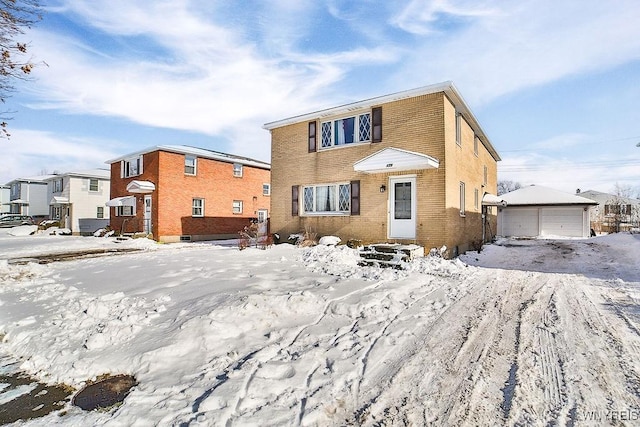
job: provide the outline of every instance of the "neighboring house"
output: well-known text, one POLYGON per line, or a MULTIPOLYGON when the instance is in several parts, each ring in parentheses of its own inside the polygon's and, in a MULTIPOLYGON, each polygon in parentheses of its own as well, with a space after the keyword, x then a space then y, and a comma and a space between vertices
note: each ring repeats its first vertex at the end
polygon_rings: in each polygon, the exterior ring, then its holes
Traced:
POLYGON ((379 97, 265 124, 271 134, 272 195, 271 230, 285 240, 289 234, 310 230, 322 236, 335 234, 345 242, 352 239, 368 243, 411 243, 430 248, 447 247, 446 256, 452 257, 471 248, 476 248, 496 232, 495 210, 482 204, 485 194, 497 192, 497 162, 501 159, 452 82, 438 84, 379 97))
POLYGON ((49 212, 49 208, 47 196, 47 180, 54 175, 43 175, 41 176, 15 179, 6 184, 10 189, 9 205, 10 213, 13 213, 32 216, 36 222, 48 218, 49 212))
POLYGON ((111 166, 111 199, 107 204, 111 209, 110 227, 120 233, 144 233, 159 241, 166 242, 237 238, 239 233, 252 219, 265 222, 269 216, 270 192, 270 165, 265 162, 204 149, 179 145, 161 145, 107 161, 111 166))
POLYGON ((10 213, 10 187, 2 185, 0 187, 0 214, 9 213, 10 213))
POLYGON ((589 212, 591 207, 598 204, 592 200, 542 186, 532 185, 499 196, 506 202, 506 207, 498 208, 498 235, 506 237, 537 237, 544 236, 573 237, 586 238, 590 236, 590 227, 589 212))
POLYGON ((82 171, 65 173, 56 175, 46 180, 48 186, 47 197, 49 204, 49 218, 59 221, 60 227, 69 228, 74 235, 91 235, 98 229, 106 227, 109 223, 109 210, 104 205, 110 198, 110 171, 106 169, 93 169, 82 171))
POLYGON ((578 190, 577 195, 593 200, 598 204, 595 208, 591 210, 591 226, 597 233, 608 233, 624 231, 628 231, 640 225, 640 200, 602 192, 591 190, 582 192, 578 190))

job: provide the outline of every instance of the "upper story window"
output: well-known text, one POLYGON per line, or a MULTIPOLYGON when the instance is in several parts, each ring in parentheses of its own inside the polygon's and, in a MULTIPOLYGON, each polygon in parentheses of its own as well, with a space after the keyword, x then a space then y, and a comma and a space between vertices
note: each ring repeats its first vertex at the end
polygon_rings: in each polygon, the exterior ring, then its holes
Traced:
POLYGON ((268 183, 264 183, 263 186, 263 195, 268 196, 270 195, 270 184, 268 183))
POLYGON ((239 163, 234 163, 233 166, 233 176, 238 177, 242 177, 243 175, 243 165, 239 163))
POLYGON ((461 113, 457 112, 456 111, 455 120, 456 144, 459 145, 463 144, 462 143, 462 117, 461 113))
POLYGON ((479 153, 479 138, 476 136, 474 136, 474 153, 477 157, 479 153))
POLYGON ((196 174, 197 161, 197 157, 189 155, 185 155, 185 162, 184 171, 185 175, 190 175, 195 176, 196 174))
POLYGON ((321 148, 326 148, 354 143, 367 142, 371 141, 371 113, 365 113, 355 116, 342 118, 321 123, 321 148))
POLYGON ((16 199, 20 198, 20 190, 21 188, 20 183, 13 183, 11 186, 10 191, 10 195, 11 199, 16 199))
POLYGON ((61 178, 57 179, 56 178, 53 182, 53 191, 54 193, 58 193, 63 191, 63 179, 61 178))
POLYGON ((99 189, 99 182, 97 178, 91 178, 89 181, 89 191, 92 192, 97 192, 99 189))
POLYGON ((143 171, 143 159, 142 154, 141 156, 124 160, 121 163, 121 177, 126 178, 140 175, 143 171))
POLYGON ((350 213, 351 209, 351 192, 349 183, 342 184, 316 185, 303 187, 303 211, 306 213, 350 213))

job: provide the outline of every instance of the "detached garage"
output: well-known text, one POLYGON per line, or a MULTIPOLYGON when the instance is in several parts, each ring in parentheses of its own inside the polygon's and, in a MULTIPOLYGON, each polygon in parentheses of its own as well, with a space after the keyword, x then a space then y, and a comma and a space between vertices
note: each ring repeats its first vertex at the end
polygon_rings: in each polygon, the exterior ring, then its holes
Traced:
POLYGON ((505 237, 530 237, 551 236, 586 238, 590 236, 590 220, 589 211, 591 207, 598 204, 592 200, 545 187, 532 185, 499 196, 508 204, 498 209, 498 235, 505 237))

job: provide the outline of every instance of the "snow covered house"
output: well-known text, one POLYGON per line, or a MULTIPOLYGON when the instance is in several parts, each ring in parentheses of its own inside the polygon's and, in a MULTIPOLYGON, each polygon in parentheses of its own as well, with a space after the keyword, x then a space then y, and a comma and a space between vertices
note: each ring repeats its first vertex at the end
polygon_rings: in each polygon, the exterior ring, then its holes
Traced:
POLYGON ((270 197, 270 164, 261 161, 200 148, 181 145, 159 145, 107 161, 111 166, 111 199, 105 204, 111 209, 110 225, 113 230, 123 233, 143 233, 163 242, 209 240, 238 237, 238 232, 253 219, 267 222, 270 197))
POLYGON ((506 202, 506 206, 498 208, 498 235, 506 237, 537 237, 544 236, 573 237, 586 238, 590 236, 590 208, 598 204, 592 200, 538 185, 531 185, 499 196, 506 202))
POLYGON ((498 154, 460 94, 450 81, 361 101, 268 123, 262 126, 271 132, 272 199, 271 230, 283 237, 309 229, 322 236, 335 235, 346 241, 352 239, 368 243, 413 243, 429 249, 447 247, 446 255, 451 257, 477 246, 496 230, 495 208, 482 204, 486 194, 496 194, 498 154))
POLYGON ((6 184, 10 189, 9 201, 3 204, 9 206, 9 212, 12 213, 32 216, 36 222, 48 218, 49 212, 49 207, 47 197, 47 179, 54 175, 41 175, 41 176, 18 178, 11 181, 6 184))
POLYGON ((45 180, 47 184, 47 199, 49 203, 49 218, 59 221, 61 227, 67 228, 75 235, 89 235, 109 224, 109 212, 104 205, 110 199, 110 171, 106 169, 92 169, 55 175, 45 180))

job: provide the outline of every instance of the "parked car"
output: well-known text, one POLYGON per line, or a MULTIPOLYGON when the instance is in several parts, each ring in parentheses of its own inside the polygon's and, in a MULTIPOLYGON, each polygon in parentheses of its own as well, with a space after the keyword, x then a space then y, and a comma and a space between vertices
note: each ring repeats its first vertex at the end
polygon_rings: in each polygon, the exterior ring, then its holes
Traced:
POLYGON ((8 214, 9 215, 4 215, 0 217, 0 228, 13 227, 23 225, 31 225, 36 224, 31 216, 24 215, 8 214))

